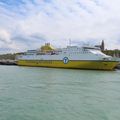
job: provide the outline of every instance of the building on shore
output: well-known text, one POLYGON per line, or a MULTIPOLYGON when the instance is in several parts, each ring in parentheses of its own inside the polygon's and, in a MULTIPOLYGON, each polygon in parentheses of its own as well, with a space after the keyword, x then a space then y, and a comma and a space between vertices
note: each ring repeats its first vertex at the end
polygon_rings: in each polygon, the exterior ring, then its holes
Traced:
POLYGON ((94 46, 100 48, 102 52, 103 52, 107 55, 110 55, 111 56, 120 58, 120 50, 116 49, 112 50, 109 50, 105 49, 105 44, 103 39, 100 45, 96 45, 94 46))
POLYGON ((105 44, 103 39, 102 42, 100 46, 102 52, 103 51, 105 50, 105 44))
POLYGON ((104 41, 103 39, 100 45, 95 45, 95 47, 97 47, 101 49, 101 51, 104 51, 105 50, 105 46, 104 41))

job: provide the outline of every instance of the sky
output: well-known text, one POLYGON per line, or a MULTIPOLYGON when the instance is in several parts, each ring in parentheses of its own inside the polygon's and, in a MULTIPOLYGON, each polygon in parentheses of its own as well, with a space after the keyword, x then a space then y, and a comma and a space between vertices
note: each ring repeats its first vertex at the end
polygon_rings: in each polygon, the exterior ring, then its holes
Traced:
POLYGON ((119 4, 120 6, 120 0, 0 0, 0 53, 21 52, 30 49, 35 49, 48 42, 52 44, 53 46, 58 47, 64 47, 68 45, 70 40, 72 45, 89 44, 100 44, 102 40, 104 40, 106 49, 120 49, 120 9, 119 4))

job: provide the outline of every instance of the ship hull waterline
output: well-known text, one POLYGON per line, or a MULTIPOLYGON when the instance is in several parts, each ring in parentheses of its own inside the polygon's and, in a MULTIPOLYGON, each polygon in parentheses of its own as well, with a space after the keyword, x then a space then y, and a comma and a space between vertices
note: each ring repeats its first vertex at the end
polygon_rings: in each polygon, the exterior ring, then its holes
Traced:
POLYGON ((80 60, 70 60, 69 62, 65 64, 62 60, 18 60, 17 63, 17 65, 22 66, 38 67, 43 67, 58 68, 65 68, 69 69, 67 68, 74 69, 89 69, 93 70, 91 69, 96 70, 115 70, 113 69, 117 66, 118 62, 114 61, 97 61, 91 60, 93 61, 88 60, 84 61, 80 60))

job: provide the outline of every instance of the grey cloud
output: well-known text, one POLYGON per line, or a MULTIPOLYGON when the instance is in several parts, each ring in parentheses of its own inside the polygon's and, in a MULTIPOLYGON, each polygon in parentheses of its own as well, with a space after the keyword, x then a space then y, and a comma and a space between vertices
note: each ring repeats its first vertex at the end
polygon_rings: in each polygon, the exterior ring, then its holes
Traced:
POLYGON ((95 44, 100 43, 101 39, 105 39, 106 46, 111 49, 120 48, 119 41, 120 35, 120 15, 118 11, 120 11, 120 9, 119 5, 120 1, 118 0, 116 2, 112 0, 66 0, 64 1, 60 0, 54 1, 50 4, 44 2, 44 0, 35 0, 35 4, 34 4, 28 0, 27 0, 24 5, 20 7, 21 13, 20 12, 17 8, 14 12, 4 8, 4 9, 0 7, 0 27, 6 29, 4 30, 9 31, 10 36, 7 37, 11 39, 3 38, 1 38, 2 43, 7 41, 5 40, 12 41, 12 43, 10 43, 8 47, 14 48, 16 49, 18 48, 22 50, 25 49, 31 49, 37 47, 42 44, 46 42, 50 42, 55 45, 59 45, 63 46, 68 44, 69 38, 71 38, 73 42, 73 44, 77 44, 88 43, 95 44), (76 2, 81 3, 80 5, 76 4, 76 2), (25 13, 22 17, 22 12, 25 13), (91 13, 90 15, 88 11, 92 12, 91 13))

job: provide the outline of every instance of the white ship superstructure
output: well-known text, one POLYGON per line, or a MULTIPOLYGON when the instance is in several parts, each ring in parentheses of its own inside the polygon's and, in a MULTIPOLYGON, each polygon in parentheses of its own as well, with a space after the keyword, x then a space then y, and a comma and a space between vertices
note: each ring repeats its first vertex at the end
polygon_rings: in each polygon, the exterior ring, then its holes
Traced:
POLYGON ((116 66, 118 62, 113 59, 113 57, 106 55, 100 51, 101 50, 97 47, 83 46, 84 47, 74 46, 68 46, 65 48, 55 49, 48 43, 47 43, 38 50, 29 50, 22 55, 20 55, 17 57, 18 61, 18 65, 35 66, 50 67, 73 68, 90 69, 96 69, 111 70, 116 66))

